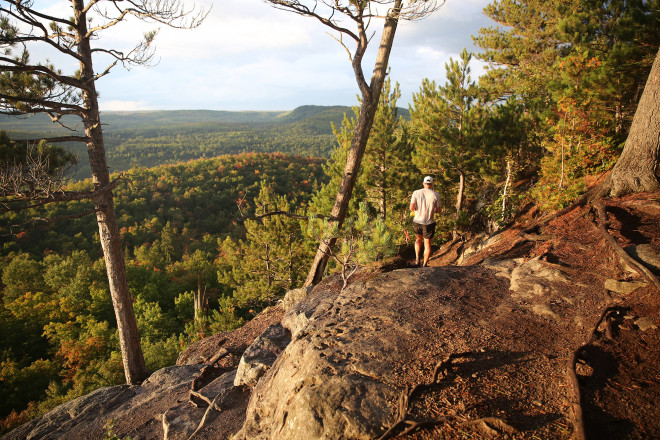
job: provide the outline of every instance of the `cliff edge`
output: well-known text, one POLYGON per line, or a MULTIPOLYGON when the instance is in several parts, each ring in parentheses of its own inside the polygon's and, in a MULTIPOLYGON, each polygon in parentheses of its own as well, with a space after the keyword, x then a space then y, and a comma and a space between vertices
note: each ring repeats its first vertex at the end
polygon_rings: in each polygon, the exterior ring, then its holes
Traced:
POLYGON ((604 201, 603 205, 577 207, 556 217, 540 218, 530 210, 518 223, 495 235, 447 245, 435 251, 429 268, 407 268, 405 257, 379 270, 365 271, 341 292, 341 280, 331 277, 313 289, 288 292, 287 298, 240 329, 199 341, 180 356, 178 365, 155 372, 141 387, 119 386, 102 389, 65 404, 7 434, 3 439, 44 438, 89 439, 112 435, 137 439, 428 439, 476 438, 545 439, 627 439, 660 438, 660 424, 655 403, 660 400, 660 283, 660 192, 604 201))

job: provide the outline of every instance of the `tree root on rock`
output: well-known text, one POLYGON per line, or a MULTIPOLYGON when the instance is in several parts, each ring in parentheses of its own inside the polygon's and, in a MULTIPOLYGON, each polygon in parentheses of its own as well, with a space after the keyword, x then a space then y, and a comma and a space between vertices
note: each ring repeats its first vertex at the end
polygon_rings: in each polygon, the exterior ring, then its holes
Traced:
POLYGON ((634 269, 644 278, 653 284, 660 292, 660 281, 650 270, 633 258, 620 246, 616 240, 607 230, 609 223, 605 206, 601 200, 592 201, 592 206, 597 212, 599 220, 599 224, 596 226, 606 240, 614 249, 618 256, 634 269))
POLYGON ((199 432, 200 432, 206 423, 208 417, 212 410, 221 411, 222 409, 217 405, 216 401, 221 396, 217 395, 213 400, 209 402, 209 405, 201 419, 199 424, 195 431, 187 438, 190 440, 199 432))
MULTIPOLYGON (((451 367, 454 360, 473 356, 477 353, 469 352, 455 353, 447 356, 441 361, 437 363, 434 369, 432 381, 427 384, 417 384, 411 390, 407 386, 401 393, 397 406, 397 412, 398 416, 396 422, 377 440, 385 440, 406 435, 416 430, 441 425, 455 420, 459 418, 459 414, 450 414, 433 419, 418 421, 408 419, 410 408, 410 402, 412 397, 417 391, 429 389, 435 385, 439 384, 442 380, 450 376, 449 368, 451 367), (394 433, 402 429, 398 434, 394 433)), ((458 424, 459 427, 470 427, 481 430, 483 432, 504 432, 513 433, 518 431, 509 425, 501 419, 493 417, 488 417, 479 419, 466 421, 458 424)), ((463 408, 460 413, 465 413, 468 408, 463 408)))
MULTIPOLYGON (((192 381, 191 388, 189 392, 189 402, 198 408, 206 408, 201 420, 194 432, 187 438, 191 440, 204 426, 210 413, 214 410, 221 411, 222 409, 218 406, 217 401, 221 394, 218 395, 212 400, 198 391, 211 379, 214 367, 219 361, 230 353, 227 349, 221 348, 208 362, 202 369, 199 375, 192 381)), ((225 343, 222 340, 220 344, 225 343)))
POLYGON ((212 375, 214 365, 224 357, 230 353, 226 348, 221 348, 209 361, 207 365, 203 367, 198 376, 192 381, 189 396, 190 402, 197 407, 205 407, 211 405, 210 400, 197 391, 208 382, 212 375))

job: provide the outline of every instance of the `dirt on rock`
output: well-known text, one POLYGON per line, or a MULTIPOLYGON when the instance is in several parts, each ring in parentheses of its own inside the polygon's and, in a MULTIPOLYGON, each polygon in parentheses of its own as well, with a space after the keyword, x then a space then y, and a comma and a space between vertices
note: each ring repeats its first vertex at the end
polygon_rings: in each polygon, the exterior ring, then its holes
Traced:
MULTIPOLYGON (((513 224, 493 237, 480 236, 470 240, 453 242, 433 249, 430 267, 446 267, 451 278, 451 265, 482 266, 512 280, 517 276, 506 262, 541 262, 544 268, 556 271, 561 282, 553 283, 551 296, 545 286, 532 286, 510 302, 493 299, 492 286, 472 282, 458 267, 452 281, 458 289, 469 284, 471 296, 461 298, 466 307, 494 309, 498 317, 492 321, 492 337, 497 337, 498 350, 460 352, 460 347, 450 347, 446 344, 460 332, 463 339, 469 338, 477 316, 444 328, 428 341, 426 352, 452 354, 439 373, 424 355, 392 372, 390 379, 402 389, 422 384, 409 397, 407 409, 408 426, 388 434, 386 438, 425 439, 479 439, 483 438, 548 439, 564 438, 609 439, 660 439, 660 305, 659 268, 652 260, 660 254, 660 192, 603 201, 608 220, 599 219, 598 209, 590 205, 576 207, 555 217, 543 217, 531 208, 513 224), (622 248, 635 257, 637 263, 621 255, 622 248), (573 316, 571 320, 556 319, 556 316, 573 316), (525 345, 518 343, 521 334, 525 335, 525 345), (547 382, 546 388, 529 385, 547 382), (640 258, 642 249, 651 258, 640 258), (533 353, 529 350, 530 340, 536 348, 533 353), (444 379, 434 384, 434 375, 444 379)), ((179 364, 195 364, 209 359, 221 346, 236 354, 232 364, 258 334, 282 318, 283 310, 278 306, 267 310, 241 329, 205 339, 190 347, 179 359, 179 364)), ((413 266, 414 252, 411 245, 401 251, 400 256, 375 271, 382 272, 413 266)), ((341 289, 341 281, 331 277, 324 281, 323 289, 341 289)), ((227 432, 237 432, 244 419, 227 420, 227 432)), ((353 282, 373 276, 373 271, 354 278, 353 282)), ((481 331, 484 346, 493 345, 481 331)))
MULTIPOLYGON (((506 368, 491 369, 486 365, 494 359, 465 359, 458 367, 458 377, 472 378, 447 389, 421 396, 415 406, 419 418, 450 416, 456 408, 466 408, 463 423, 444 423, 418 430, 403 437, 411 439, 496 438, 526 438, 525 431, 535 432, 530 438, 539 438, 538 424, 546 425, 542 438, 580 437, 580 433, 546 407, 546 400, 562 396, 529 396, 516 402, 528 402, 525 406, 512 409, 510 395, 526 392, 523 384, 530 380, 544 380, 565 383, 572 367, 569 363, 572 354, 576 354, 575 376, 579 385, 580 408, 584 439, 660 439, 660 333, 660 287, 629 262, 623 259, 603 234, 596 209, 589 205, 578 207, 553 219, 540 218, 536 212, 529 212, 500 234, 497 241, 469 255, 463 265, 486 264, 517 258, 528 260, 537 258, 557 266, 570 275, 570 283, 551 305, 556 308, 577 306, 570 303, 572 286, 588 287, 594 297, 606 295, 605 305, 596 301, 590 310, 589 301, 581 300, 582 316, 589 321, 575 324, 594 327, 592 337, 566 346, 562 358, 533 363, 509 376, 506 368), (497 414, 508 414, 507 423, 516 427, 517 435, 498 425, 497 414), (639 286, 630 292, 607 290, 608 279, 612 285, 639 286), (482 376, 480 370, 492 372, 482 376), (602 317, 607 307, 612 310, 602 317), (480 420, 476 425, 468 420, 480 420), (521 417, 510 417, 517 412, 521 417)), ((608 216, 605 229, 621 248, 634 256, 636 247, 642 246, 656 256, 660 254, 660 192, 603 201, 608 216)), ((475 242, 454 242, 435 249, 429 263, 431 267, 455 264, 461 254, 475 242)), ((558 332, 570 332, 571 328, 551 330, 535 325, 523 328, 524 321, 511 320, 510 327, 535 337, 539 346, 551 346, 554 342, 547 337, 558 332)), ((660 273, 657 263, 637 259, 656 279, 660 273)), ((409 247, 395 265, 404 266, 414 260, 414 251, 409 247)), ((522 352, 519 359, 497 360, 510 363, 529 362, 522 352)), ((566 402, 568 412, 571 402, 566 402)))

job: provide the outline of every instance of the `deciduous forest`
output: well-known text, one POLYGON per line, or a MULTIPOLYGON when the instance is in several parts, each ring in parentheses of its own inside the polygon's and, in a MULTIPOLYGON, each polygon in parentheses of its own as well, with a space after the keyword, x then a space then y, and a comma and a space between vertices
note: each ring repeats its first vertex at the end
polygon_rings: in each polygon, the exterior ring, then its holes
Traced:
MULTIPOLYGON (((400 90, 395 78, 387 77, 345 223, 338 231, 325 228, 340 181, 360 107, 306 107, 284 114, 226 114, 221 122, 193 112, 175 123, 158 123, 155 115, 130 125, 116 118, 105 132, 108 161, 113 172, 115 208, 124 251, 127 276, 147 368, 151 371, 174 363, 179 353, 190 343, 209 334, 234 329, 283 297, 285 291, 302 285, 320 240, 334 236, 339 242, 327 271, 342 272, 348 280, 351 270, 393 255, 412 235, 408 208, 412 191, 421 187, 423 175, 433 175, 443 203, 435 242, 465 239, 477 231, 493 232, 505 227, 518 212, 534 203, 545 213, 569 206, 606 175, 619 158, 660 44, 660 1, 515 1, 494 1, 485 9, 494 24, 474 37, 479 53, 462 52, 446 64, 446 83, 422 79, 408 109, 399 108, 400 90), (477 79, 470 72, 475 59, 489 64, 485 74, 477 79)), ((0 434, 74 397, 123 381, 121 353, 96 222, 93 202, 83 200, 14 209, 16 196, 4 196, 0 218, 1 272, 0 335, 0 434)), ((43 125, 3 119, 0 147, 5 195, 9 171, 30 161, 22 139, 48 135, 43 125)), ((70 168, 65 191, 86 191, 94 187, 81 160, 75 176, 70 168)))
MULTIPOLYGON (((331 152, 334 139, 330 122, 339 124, 349 107, 303 106, 287 112, 241 112, 195 111, 125 112, 103 113, 105 146, 109 165, 114 172, 124 171, 134 167, 149 167, 201 158, 209 158, 226 154, 238 154, 248 152, 286 152, 298 155, 327 158, 331 152)), ((0 115, 0 130, 4 131, 13 139, 34 139, 40 136, 52 137, 69 133, 66 128, 55 125, 44 115, 35 115, 26 119, 21 119, 0 115)), ((82 179, 90 177, 89 163, 79 159, 69 172, 73 179, 82 179)), ((68 142, 66 146, 72 153, 84 158, 84 147, 80 143, 68 142)), ((63 118, 62 123, 77 133, 83 128, 72 118, 63 118)), ((404 113, 408 114, 406 109, 400 109, 404 113)))

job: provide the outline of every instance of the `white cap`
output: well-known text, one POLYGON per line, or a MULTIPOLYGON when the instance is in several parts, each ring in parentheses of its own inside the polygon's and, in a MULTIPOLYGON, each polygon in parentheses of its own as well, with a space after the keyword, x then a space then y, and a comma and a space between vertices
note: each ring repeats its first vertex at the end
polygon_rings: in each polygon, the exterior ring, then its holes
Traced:
POLYGON ((425 183, 432 184, 433 182, 433 178, 430 176, 426 176, 423 181, 423 183, 425 183))

